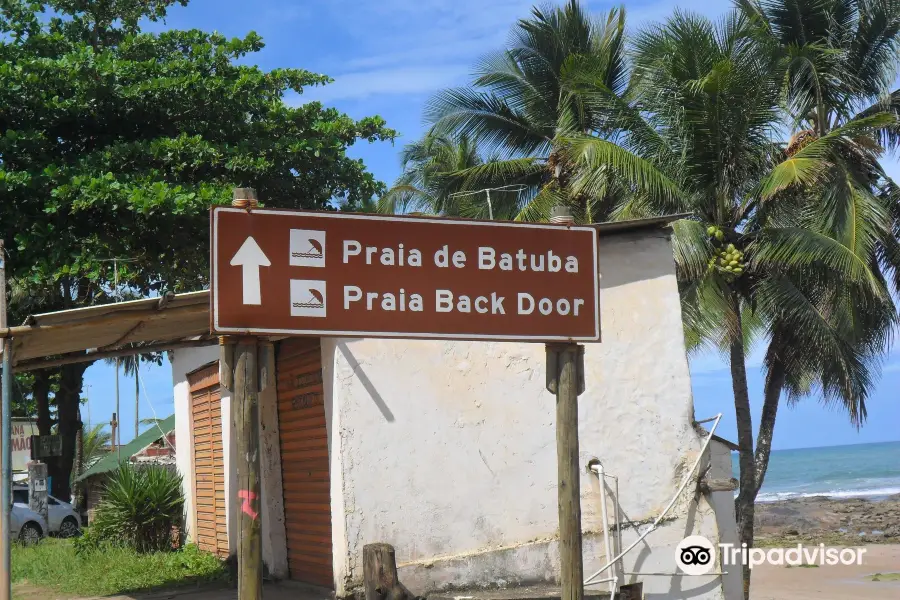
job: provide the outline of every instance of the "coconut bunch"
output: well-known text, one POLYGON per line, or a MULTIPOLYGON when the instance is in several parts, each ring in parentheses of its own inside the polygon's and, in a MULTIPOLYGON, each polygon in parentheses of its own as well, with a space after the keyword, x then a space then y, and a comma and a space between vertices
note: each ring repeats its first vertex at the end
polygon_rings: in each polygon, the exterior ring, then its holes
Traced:
POLYGON ((711 226, 706 230, 711 242, 715 249, 715 253, 708 259, 708 272, 716 271, 725 277, 730 281, 736 279, 742 275, 746 266, 744 253, 732 243, 725 243, 725 234, 723 230, 716 226, 711 226))

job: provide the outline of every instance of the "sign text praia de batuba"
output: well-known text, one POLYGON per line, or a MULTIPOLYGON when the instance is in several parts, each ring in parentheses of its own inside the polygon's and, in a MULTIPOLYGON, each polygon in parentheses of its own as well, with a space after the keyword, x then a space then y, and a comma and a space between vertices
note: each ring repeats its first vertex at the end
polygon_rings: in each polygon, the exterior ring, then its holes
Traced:
POLYGON ((599 284, 596 230, 586 227, 410 217, 385 217, 344 213, 231 208, 219 207, 212 210, 212 331, 219 333, 333 335, 337 336, 546 341, 591 341, 599 339, 599 284))

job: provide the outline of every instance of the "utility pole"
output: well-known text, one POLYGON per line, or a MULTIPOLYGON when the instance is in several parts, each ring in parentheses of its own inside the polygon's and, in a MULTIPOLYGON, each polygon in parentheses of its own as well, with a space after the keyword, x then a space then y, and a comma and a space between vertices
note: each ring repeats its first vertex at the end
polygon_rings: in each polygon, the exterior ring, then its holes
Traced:
MULTIPOLYGON (((115 378, 115 404, 116 410, 115 415, 117 416, 121 414, 120 409, 119 379, 119 371, 120 361, 119 357, 116 357, 115 362, 115 369, 116 373, 115 378)), ((112 433, 113 435, 113 442, 117 447, 120 446, 120 431, 117 435, 118 428, 114 428, 112 433)))
MULTIPOLYGON (((233 429, 237 445, 238 502, 240 506, 238 534, 238 600, 262 600, 262 562, 261 549, 259 439, 259 393, 268 378, 267 372, 260 376, 260 368, 266 371, 272 367, 267 364, 260 364, 260 355, 268 362, 272 354, 267 347, 271 345, 254 336, 220 338, 222 386, 232 390, 233 429), (260 353, 260 345, 267 349, 260 353)), ((256 193, 253 188, 234 188, 232 206, 250 211, 258 205, 256 193)))
MULTIPOLYGON (((547 390, 556 395, 556 424, 558 491, 559 544, 561 575, 561 600, 584 600, 580 489, 579 448, 578 433, 578 397, 584 390, 584 370, 583 366, 584 346, 573 343, 546 344, 546 374, 547 390)), ((569 226, 575 222, 566 208, 557 207, 552 210, 551 222, 569 226)))
POLYGON ((84 386, 88 416, 88 423, 93 424, 92 422, 90 404, 90 392, 91 384, 85 384, 84 386))
POLYGON ((118 444, 116 442, 116 437, 117 433, 118 425, 117 413, 113 413, 111 423, 110 421, 111 431, 111 442, 117 453, 117 461, 121 461, 121 456, 118 444))
MULTIPOLYGON (((11 521, 11 432, 12 360, 12 339, 7 337, 2 340, 2 403, 0 403, 0 600, 11 600, 11 563, 10 559, 11 545, 10 535, 11 521)), ((6 254, 3 240, 0 238, 0 328, 7 328, 6 254)))
POLYGON ((134 434, 135 438, 137 438, 139 434, 139 365, 140 355, 136 354, 133 357, 134 362, 135 392, 135 405, 134 434))

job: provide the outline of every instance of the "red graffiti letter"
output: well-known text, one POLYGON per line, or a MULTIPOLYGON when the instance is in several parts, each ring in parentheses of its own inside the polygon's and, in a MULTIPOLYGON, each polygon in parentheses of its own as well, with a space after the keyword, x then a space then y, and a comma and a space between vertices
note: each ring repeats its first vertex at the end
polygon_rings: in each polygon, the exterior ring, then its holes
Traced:
POLYGON ((258 516, 258 512, 254 511, 251 505, 251 501, 256 500, 257 494, 248 490, 239 490, 238 497, 243 500, 241 511, 250 516, 254 520, 256 520, 258 516))

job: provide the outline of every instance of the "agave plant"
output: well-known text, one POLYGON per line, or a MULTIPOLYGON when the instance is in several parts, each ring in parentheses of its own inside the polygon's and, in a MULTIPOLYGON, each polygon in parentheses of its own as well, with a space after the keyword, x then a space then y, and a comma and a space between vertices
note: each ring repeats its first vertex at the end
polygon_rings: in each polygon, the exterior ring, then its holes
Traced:
POLYGON ((91 541, 95 544, 107 543, 127 546, 139 552, 165 551, 173 548, 173 533, 181 524, 184 502, 181 476, 165 467, 155 465, 138 468, 124 461, 106 483, 104 498, 97 510, 94 523, 89 534, 91 541))

